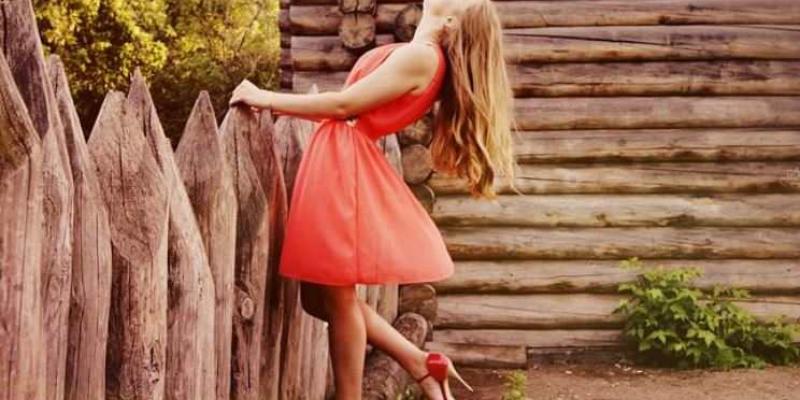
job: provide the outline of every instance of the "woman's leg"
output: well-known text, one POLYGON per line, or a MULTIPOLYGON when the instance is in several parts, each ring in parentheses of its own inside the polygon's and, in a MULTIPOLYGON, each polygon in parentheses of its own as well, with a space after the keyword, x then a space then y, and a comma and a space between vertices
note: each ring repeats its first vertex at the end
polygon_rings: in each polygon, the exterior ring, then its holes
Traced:
POLYGON ((361 400, 361 395, 365 353, 367 340, 364 316, 360 308, 354 286, 326 286, 323 290, 325 294, 325 311, 328 317, 330 345, 336 391, 336 400, 361 400))
MULTIPOLYGON (((427 374, 425 363, 426 353, 417 347, 403 336, 399 332, 362 300, 358 300, 358 304, 364 319, 367 337, 368 341, 376 347, 387 353, 396 360, 415 378, 419 378, 427 374)), ((324 287, 319 285, 303 283, 301 289, 302 303, 305 311, 317 318, 330 321, 324 306, 324 287)), ((420 384, 431 400, 441 400, 438 384, 431 379, 426 379, 420 384)))

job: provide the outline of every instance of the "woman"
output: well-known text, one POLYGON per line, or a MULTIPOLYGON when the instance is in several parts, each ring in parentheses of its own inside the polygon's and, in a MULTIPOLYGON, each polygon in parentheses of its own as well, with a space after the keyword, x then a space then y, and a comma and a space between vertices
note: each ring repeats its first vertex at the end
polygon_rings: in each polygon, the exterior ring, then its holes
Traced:
POLYGON ((431 149, 436 170, 465 177, 473 196, 492 198, 495 174, 513 179, 513 158, 511 146, 511 93, 502 53, 501 24, 490 0, 424 0, 423 16, 411 43, 392 43, 372 49, 359 58, 341 91, 316 94, 288 94, 261 90, 247 83, 235 90, 230 104, 272 109, 276 114, 288 114, 320 122, 299 167, 291 202, 280 267, 281 275, 302 281, 303 307, 311 314, 328 322, 337 399, 360 399, 365 347, 368 341, 396 359, 420 384, 430 400, 452 400, 447 375, 459 378, 447 356, 418 349, 356 296, 355 284, 413 283, 443 280, 453 273, 453 264, 438 229, 399 176, 394 172, 374 142, 382 136, 399 130, 420 118, 436 100, 440 100, 431 149))

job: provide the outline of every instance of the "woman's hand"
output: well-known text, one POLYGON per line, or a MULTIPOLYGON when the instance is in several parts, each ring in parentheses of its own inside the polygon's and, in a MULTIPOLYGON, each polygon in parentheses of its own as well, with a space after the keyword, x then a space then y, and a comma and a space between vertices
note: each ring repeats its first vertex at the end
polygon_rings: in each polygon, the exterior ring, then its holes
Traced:
POLYGON ((234 91, 229 104, 231 107, 238 106, 247 106, 251 108, 271 108, 270 96, 270 92, 260 89, 248 80, 244 80, 234 91))

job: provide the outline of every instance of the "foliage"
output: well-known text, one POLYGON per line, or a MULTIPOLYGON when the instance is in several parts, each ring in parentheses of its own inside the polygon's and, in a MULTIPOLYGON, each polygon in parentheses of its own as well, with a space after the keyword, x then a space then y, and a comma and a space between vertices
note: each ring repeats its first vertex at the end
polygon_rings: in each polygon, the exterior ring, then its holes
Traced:
POLYGON ((749 313, 732 302, 750 297, 746 290, 717 287, 706 293, 691 286, 692 282, 702 274, 696 268, 647 268, 636 257, 622 262, 622 268, 637 270, 639 274, 635 282, 621 284, 618 289, 631 297, 623 300, 614 312, 625 317, 624 337, 636 350, 642 361, 662 366, 735 368, 740 367, 762 367, 767 364, 787 364, 800 361, 800 348, 792 342, 799 327, 795 324, 785 324, 776 319, 770 322, 760 323, 749 313))
POLYGON ((245 77, 262 87, 276 88, 279 53, 279 33, 277 25, 278 0, 34 0, 39 24, 45 46, 49 51, 59 54, 64 61, 81 119, 86 127, 90 127, 106 93, 110 90, 125 90, 134 69, 138 67, 149 81, 160 116, 169 135, 174 138, 179 136, 199 90, 209 90, 218 112, 224 111, 230 92, 245 77))
POLYGON ((527 398, 526 394, 527 376, 524 371, 512 371, 505 375, 504 379, 505 381, 504 385, 505 389, 501 399, 504 400, 526 400, 527 398))

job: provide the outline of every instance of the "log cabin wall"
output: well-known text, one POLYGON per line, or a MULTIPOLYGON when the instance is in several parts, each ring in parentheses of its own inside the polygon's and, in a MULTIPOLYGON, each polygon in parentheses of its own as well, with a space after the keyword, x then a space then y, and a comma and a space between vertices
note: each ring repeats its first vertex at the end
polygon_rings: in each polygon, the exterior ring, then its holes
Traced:
MULTIPOLYGON (((641 1, 565 0, 557 1, 495 1, 504 23, 507 61, 514 87, 519 128, 515 146, 520 168, 516 184, 526 195, 511 195, 505 187, 496 203, 469 199, 462 181, 426 172, 425 150, 404 142, 406 178, 412 169, 412 186, 429 207, 458 266, 454 278, 438 284, 438 315, 431 347, 449 350, 463 362, 487 366, 519 366, 538 353, 619 345, 620 320, 610 314, 618 300, 616 285, 632 276, 617 267, 620 260, 636 256, 650 264, 696 266, 705 271, 699 285, 727 284, 752 290, 755 298, 742 304, 762 316, 782 314, 796 320, 800 315, 800 3, 795 0, 645 0, 641 1)), ((322 91, 338 89, 363 48, 409 38, 419 14, 418 1, 368 1, 284 0, 282 15, 283 88, 304 91, 316 83, 322 91)))

